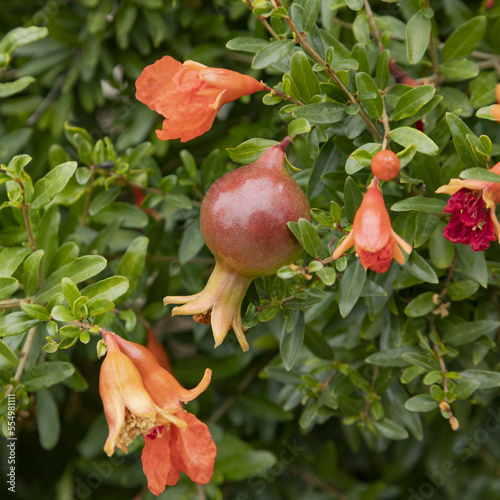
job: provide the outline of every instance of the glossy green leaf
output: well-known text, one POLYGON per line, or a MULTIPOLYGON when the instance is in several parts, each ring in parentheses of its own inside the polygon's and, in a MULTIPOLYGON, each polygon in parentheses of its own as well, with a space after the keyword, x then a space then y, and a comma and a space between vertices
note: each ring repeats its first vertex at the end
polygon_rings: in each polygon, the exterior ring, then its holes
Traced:
POLYGON ((100 281, 99 281, 88 286, 81 290, 81 295, 88 297, 89 301, 93 299, 104 298, 113 301, 121 297, 128 291, 130 284, 128 279, 124 276, 113 276, 100 281))
POLYGON ((27 391, 34 392, 45 389, 66 379, 74 373, 74 367, 71 363, 58 361, 41 363, 26 371, 20 381, 25 385, 27 391))
POLYGON ((479 168, 470 168, 465 170, 460 174, 460 178, 465 179, 471 179, 481 181, 485 181, 489 182, 500 183, 500 175, 490 171, 484 168, 479 168))
POLYGON ((413 196, 415 197, 408 198, 399 202, 397 202, 391 206, 391 210, 396 212, 413 211, 419 212, 430 213, 442 214, 444 209, 446 205, 446 202, 440 199, 436 198, 430 198, 419 196, 413 196))
POLYGON ((488 320, 480 320, 476 321, 466 322, 450 326, 445 332, 444 339, 449 345, 458 346, 469 344, 475 341, 481 337, 487 335, 491 332, 496 331, 500 326, 500 322, 488 320))
POLYGON ((405 308, 405 314, 410 317, 418 317, 423 316, 429 313, 435 309, 437 305, 434 301, 434 292, 424 292, 413 299, 405 308))
POLYGON ((30 253, 30 249, 26 247, 8 247, 3 249, 0 253, 0 277, 10 277, 24 260, 30 253))
POLYGON ((444 64, 442 70, 443 76, 449 81, 457 81, 469 79, 476 77, 480 71, 478 65, 472 61, 465 59, 459 60, 452 60, 444 64))
POLYGON ((304 118, 313 124, 329 124, 341 121, 345 116, 345 108, 343 105, 331 102, 325 102, 323 103, 309 104, 299 107, 292 113, 295 118, 304 118))
POLYGON ((383 110, 383 102, 376 83, 369 74, 362 72, 358 72, 356 75, 356 86, 358 90, 358 97, 362 102, 367 112, 372 118, 377 120, 381 118, 383 110))
POLYGON ((120 260, 116 269, 116 274, 124 276, 130 281, 130 287, 126 295, 130 295, 135 290, 143 271, 145 265, 147 250, 149 243, 149 239, 143 236, 139 236, 131 243, 123 256, 120 260))
POLYGON ((442 50, 442 58, 444 63, 452 59, 459 59, 468 56, 471 52, 475 50, 483 38, 486 30, 487 21, 485 16, 478 16, 468 21, 460 26, 448 37, 442 50))
POLYGON ((426 50, 430 40, 431 28, 431 21, 424 15, 422 11, 417 11, 409 20, 406 27, 405 37, 406 39, 406 54, 410 64, 417 64, 422 58, 426 50))
POLYGON ((77 167, 77 163, 73 161, 69 161, 58 166, 53 169, 35 184, 33 196, 30 207, 34 209, 40 209, 51 201, 66 185, 69 180, 73 175, 77 167))
POLYGON ((415 412, 427 412, 432 411, 438 407, 439 403, 435 400, 428 394, 422 394, 413 397, 407 400, 405 404, 405 408, 410 411, 415 412))
POLYGON ((235 148, 229 148, 227 149, 230 159, 238 163, 247 164, 255 162, 263 153, 266 150, 270 147, 278 144, 277 141, 257 138, 253 139, 249 139, 235 148))
POLYGON ((418 152, 433 156, 439 154, 439 147, 426 135, 418 130, 408 127, 399 127, 399 128, 392 130, 390 134, 391 139, 403 147, 407 147, 414 144, 418 152))
POLYGON ((61 278, 68 277, 76 284, 81 282, 96 275, 106 267, 106 260, 101 256, 94 256, 83 256, 76 259, 72 262, 63 266, 53 273, 45 282, 36 297, 36 301, 40 303, 46 302, 56 293, 61 292, 61 278))
POLYGON ((467 135, 474 135, 470 128, 459 118, 453 114, 447 112, 446 119, 449 127, 452 133, 454 145, 466 168, 479 167, 486 166, 482 162, 478 160, 473 151, 470 143, 467 139, 467 135))
POLYGON ((391 116, 392 120, 400 120, 414 115, 427 103, 432 99, 436 91, 434 87, 430 85, 422 85, 412 89, 407 92, 399 99, 391 116))
MULTIPOLYGON (((307 8, 304 9, 302 20, 303 24, 303 30, 308 33, 313 27, 319 14, 321 6, 321 0, 307 0, 307 8)), ((356 0, 354 1, 360 1, 356 0)))
POLYGON ((14 367, 19 364, 19 360, 15 352, 6 344, 0 339, 0 366, 5 367, 6 365, 10 367, 14 367))
POLYGON ((269 44, 266 40, 257 38, 245 37, 238 37, 230 40, 226 43, 226 47, 230 50, 245 52, 256 53, 265 46, 269 44))
POLYGON ((25 260, 23 266, 23 270, 22 281, 24 288, 26 296, 30 297, 34 294, 37 288, 38 284, 40 265, 41 260, 44 255, 44 251, 41 248, 28 256, 25 260))
POLYGON ((31 84, 35 81, 35 78, 28 76, 17 79, 12 82, 4 83, 0 83, 0 98, 5 98, 21 92, 31 84))
POLYGON ((291 40, 278 40, 280 41, 275 41, 263 47, 257 52, 252 61, 252 67, 255 69, 262 69, 282 61, 291 51, 295 47, 295 42, 291 40))
POLYGON ((15 293, 19 286, 19 282, 15 278, 9 277, 4 278, 0 278, 0 301, 8 298, 14 293, 15 293))
POLYGON ((5 52, 11 54, 19 47, 44 38, 48 35, 48 29, 44 27, 29 26, 31 27, 22 27, 16 28, 10 31, 4 36, 0 42, 0 52, 5 52))
POLYGON ((50 320, 50 315, 46 307, 37 304, 22 302, 20 305, 21 310, 26 314, 32 318, 37 320, 46 322, 50 320))
POLYGON ((0 336, 6 336, 17 335, 25 332, 31 328, 36 326, 39 322, 38 320, 34 319, 22 312, 12 312, 4 316, 0 317, 0 336))
POLYGON ((403 440, 408 438, 409 436, 408 432, 402 426, 391 420, 387 418, 382 418, 384 419, 378 421, 374 420, 373 425, 380 435, 388 439, 397 440, 403 440))
POLYGON ((295 322, 291 332, 287 332, 286 324, 283 325, 280 346, 281 357, 284 365, 287 370, 290 371, 294 364, 303 343, 305 330, 304 313, 301 311, 297 311, 295 317, 295 322))
POLYGON ((357 302, 361 294, 366 278, 366 271, 363 267, 358 259, 356 259, 348 266, 343 275, 340 285, 339 308, 342 317, 346 317, 351 311, 357 302))
POLYGON ((179 263, 184 264, 188 262, 198 254, 201 249, 206 245, 200 230, 200 225, 199 218, 196 218, 190 223, 184 231, 180 243, 178 253, 179 263))

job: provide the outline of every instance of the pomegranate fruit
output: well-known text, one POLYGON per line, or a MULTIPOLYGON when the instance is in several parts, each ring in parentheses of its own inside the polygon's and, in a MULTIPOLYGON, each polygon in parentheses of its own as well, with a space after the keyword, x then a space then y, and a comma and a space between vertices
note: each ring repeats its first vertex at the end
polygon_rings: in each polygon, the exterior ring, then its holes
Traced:
POLYGON ((269 148, 255 163, 241 167, 220 177, 208 190, 201 205, 200 222, 201 232, 216 261, 215 267, 203 291, 192 296, 166 296, 163 304, 185 304, 172 310, 172 315, 193 315, 196 320, 203 323, 211 323, 216 347, 222 343, 231 326, 244 352, 249 348, 241 321, 241 304, 248 288, 254 278, 273 274, 283 265, 294 262, 302 252, 302 248, 287 226, 288 221, 297 221, 301 218, 310 219, 310 205, 305 195, 286 170, 284 149, 289 143, 288 137, 281 144, 269 148))
POLYGON ((397 155, 392 150, 383 150, 376 153, 373 158, 371 164, 371 170, 375 176, 384 181, 389 181, 395 178, 399 174, 400 168, 400 161, 397 155))

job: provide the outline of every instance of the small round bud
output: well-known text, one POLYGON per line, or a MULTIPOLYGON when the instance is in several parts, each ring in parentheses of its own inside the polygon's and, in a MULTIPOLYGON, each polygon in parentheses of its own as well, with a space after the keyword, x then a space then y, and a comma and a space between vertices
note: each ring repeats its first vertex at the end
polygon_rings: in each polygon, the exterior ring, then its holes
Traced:
POLYGON ((453 416, 449 418, 449 420, 452 430, 455 431, 459 429, 459 422, 457 418, 453 416))
POLYGON ((439 406, 442 411, 449 412, 451 411, 451 409, 449 405, 446 401, 442 401, 439 405, 439 406))
POLYGON ((378 178, 384 181, 388 181, 394 179, 398 174, 400 170, 400 161, 396 154, 390 150, 382 150, 374 155, 371 164, 371 168, 374 175, 378 178))

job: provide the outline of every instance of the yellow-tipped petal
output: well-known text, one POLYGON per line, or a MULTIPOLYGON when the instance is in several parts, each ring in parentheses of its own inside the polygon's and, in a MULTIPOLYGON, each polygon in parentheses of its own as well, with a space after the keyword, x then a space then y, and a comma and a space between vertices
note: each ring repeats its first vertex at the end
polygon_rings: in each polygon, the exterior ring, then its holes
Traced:
POLYGON ((333 253, 332 258, 337 259, 341 256, 354 245, 355 242, 354 233, 352 230, 347 237, 343 240, 333 253))

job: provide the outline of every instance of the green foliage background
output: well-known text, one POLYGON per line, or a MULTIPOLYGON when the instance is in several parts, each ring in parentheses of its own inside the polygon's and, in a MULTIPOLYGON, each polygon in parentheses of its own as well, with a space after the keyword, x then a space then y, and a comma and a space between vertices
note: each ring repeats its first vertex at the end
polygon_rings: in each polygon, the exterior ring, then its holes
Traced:
MULTIPOLYGON (((185 478, 162 494, 161 499, 288 499, 292 500, 500 499, 500 437, 498 329, 500 322, 498 303, 499 246, 477 253, 443 239, 445 197, 434 191, 463 172, 470 178, 481 178, 500 152, 500 126, 490 116, 500 59, 500 5, 486 10, 483 2, 452 0, 371 2, 385 51, 380 53, 362 0, 296 0, 277 10, 267 0, 254 1, 255 13, 241 0, 192 1, 146 0, 62 0, 0 2, 0 246, 0 378, 4 395, 13 390, 17 404, 17 497, 62 499, 154 498, 145 489, 138 438, 128 453, 108 459, 102 450, 107 430, 98 391, 97 335, 74 322, 88 320, 136 342, 145 342, 148 324, 168 350, 177 377, 186 388, 197 384, 207 366, 213 370, 213 383, 203 395, 186 407, 209 424, 219 449, 212 483, 200 489, 185 478), (222 174, 250 161, 288 133, 297 134, 287 153, 315 210, 312 224, 302 222, 292 228, 305 248, 301 272, 288 267, 253 284, 243 305, 251 350, 242 354, 233 334, 215 351, 210 328, 183 317, 172 318, 163 296, 195 293, 203 288, 214 261, 199 233, 197 218, 204 191, 222 174), (223 107, 210 132, 186 144, 156 140, 162 118, 134 99, 134 83, 144 67, 166 54, 252 75, 294 98, 301 105, 260 93, 223 107), (383 190, 395 230, 415 247, 404 267, 395 263, 384 276, 364 271, 354 254, 322 265, 352 221, 370 177, 370 160, 381 144, 383 106, 391 119, 391 146, 405 165, 398 182, 384 183, 383 190), (328 77, 324 67, 292 39, 287 14, 360 102, 353 105, 328 77), (431 77, 418 88, 397 85, 387 68, 388 54, 414 78, 431 77), (461 428, 452 432, 448 413, 437 406, 446 399, 461 428), (375 139, 359 115, 360 104, 381 136, 375 139), (280 40, 273 39, 254 13, 265 17, 280 40), (147 195, 140 208, 133 200, 138 187, 147 195), (417 120, 424 119, 425 135, 415 130, 417 120), (25 228, 28 216, 34 235, 25 228)), ((1 444, 0 471, 7 473, 7 448, 1 444)), ((7 436, 6 398, 2 402, 2 433, 7 436)))

